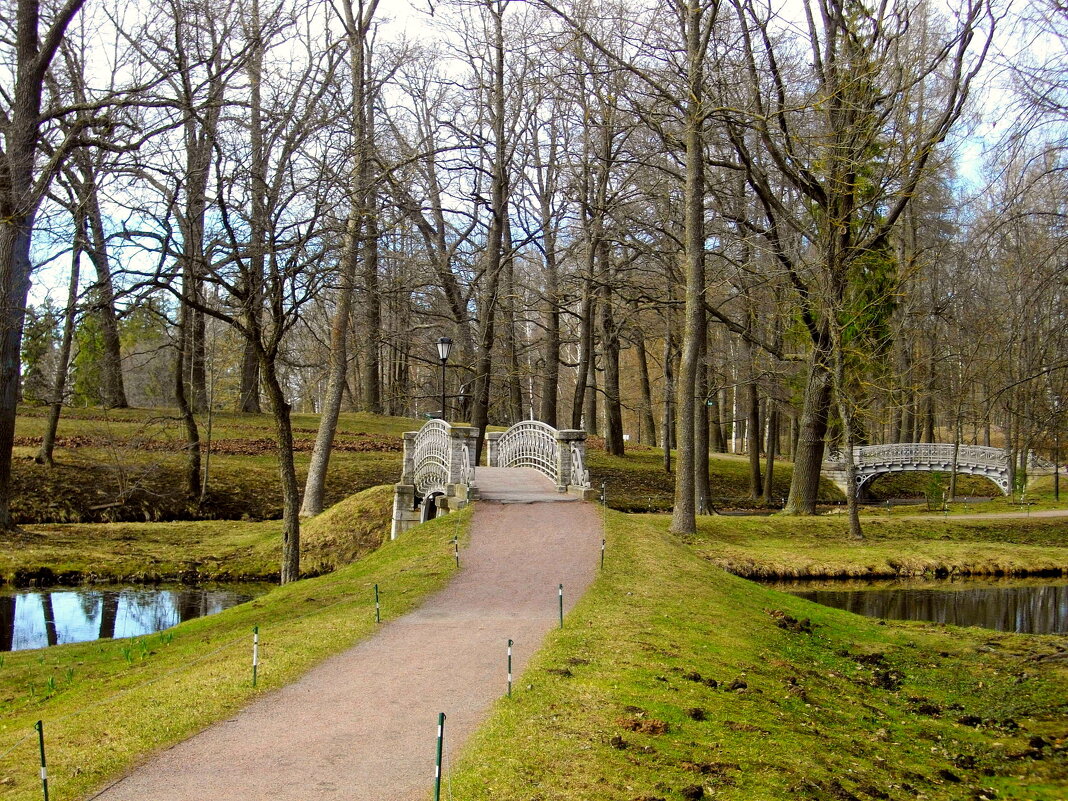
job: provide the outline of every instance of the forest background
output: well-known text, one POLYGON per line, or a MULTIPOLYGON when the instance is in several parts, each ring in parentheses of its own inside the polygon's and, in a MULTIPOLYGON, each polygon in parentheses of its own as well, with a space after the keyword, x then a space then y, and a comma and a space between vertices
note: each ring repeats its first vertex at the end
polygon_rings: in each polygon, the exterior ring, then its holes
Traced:
MULTIPOLYGON (((1023 487, 1031 451, 1059 462, 1068 395, 1064 163, 1068 8, 1057 0, 1035 3, 815 0, 778 5, 751 0, 608 2, 452 0, 411 9, 374 0, 116 3, 4 0, 0 31, 0 525, 9 528, 14 423, 18 402, 50 405, 56 422, 64 405, 175 407, 185 442, 187 492, 202 493, 202 429, 214 409, 273 414, 285 508, 283 582, 298 576, 299 514, 318 513, 338 413, 343 409, 412 417, 441 414, 480 428, 532 418, 602 436, 609 454, 624 454, 629 442, 661 446, 675 480, 674 531, 692 531, 709 504, 708 452, 748 452, 751 495, 770 497, 775 457, 795 460, 787 512, 813 513, 824 450, 868 443, 945 441, 1004 447, 1023 487), (307 482, 297 485, 290 414, 293 409, 322 415, 307 482), (444 335, 456 344, 444 372, 434 345, 444 335)), ((56 428, 51 423, 38 459, 50 463, 56 428)))

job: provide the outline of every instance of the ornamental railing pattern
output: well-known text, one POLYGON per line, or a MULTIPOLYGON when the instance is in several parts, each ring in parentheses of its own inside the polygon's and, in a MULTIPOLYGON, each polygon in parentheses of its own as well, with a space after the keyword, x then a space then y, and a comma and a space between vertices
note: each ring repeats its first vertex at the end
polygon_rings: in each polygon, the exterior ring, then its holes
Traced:
POLYGON ((495 467, 532 467, 547 475, 555 482, 558 478, 558 468, 560 449, 556 437, 556 429, 542 422, 531 420, 518 423, 509 428, 497 442, 495 467))
POLYGON ((413 452, 413 471, 412 482, 420 496, 425 496, 434 491, 444 492, 449 480, 449 470, 452 445, 449 423, 439 420, 430 420, 416 433, 413 452))
POLYGON ((581 490, 590 489, 590 480, 585 458, 585 432, 577 430, 559 430, 540 421, 528 420, 513 425, 505 432, 492 432, 487 435, 488 452, 487 461, 489 467, 530 467, 538 470, 547 476, 556 484, 558 491, 566 492, 571 488, 581 490))
MULTIPOLYGON (((965 445, 956 446, 945 443, 896 443, 880 445, 859 446, 852 449, 852 457, 856 472, 856 484, 861 487, 876 476, 890 472, 921 471, 949 471, 955 468, 957 473, 979 475, 989 478, 997 484, 1005 494, 1009 492, 1011 470, 1004 450, 992 447, 965 445)), ((845 470, 845 456, 841 451, 835 450, 828 453, 828 463, 824 468, 831 472, 845 470)))
POLYGON ((474 482, 474 474, 471 456, 471 446, 477 434, 476 430, 465 426, 453 426, 443 420, 430 420, 417 432, 409 432, 404 435, 404 464, 401 483, 414 486, 417 497, 422 498, 436 493, 451 494, 450 488, 460 485, 471 486, 474 482))

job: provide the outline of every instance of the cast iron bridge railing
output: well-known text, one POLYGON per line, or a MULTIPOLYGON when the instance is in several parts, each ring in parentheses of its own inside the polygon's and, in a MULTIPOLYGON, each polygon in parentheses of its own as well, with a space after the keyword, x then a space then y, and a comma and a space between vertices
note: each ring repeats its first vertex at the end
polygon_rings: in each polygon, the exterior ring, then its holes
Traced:
MULTIPOLYGON (((937 443, 899 443, 856 447, 851 450, 856 472, 856 485, 861 490, 876 477, 885 473, 912 471, 949 472, 955 469, 958 474, 980 475, 992 480, 1006 496, 1010 493, 1011 470, 1006 453, 1003 449, 991 447, 937 443)), ((842 487, 846 465, 842 451, 831 451, 823 470, 842 487)))
POLYGON ((435 517, 439 511, 462 508, 475 493, 473 456, 478 430, 465 426, 455 426, 441 420, 429 420, 419 431, 404 433, 404 457, 401 480, 395 487, 394 513, 391 533, 392 539, 412 526, 435 517))
POLYGON ((527 420, 513 425, 504 432, 491 432, 487 434, 487 462, 489 467, 528 467, 536 469, 550 478, 561 493, 572 491, 580 493, 590 488, 590 479, 585 457, 585 432, 580 430, 560 430, 539 421, 527 420))

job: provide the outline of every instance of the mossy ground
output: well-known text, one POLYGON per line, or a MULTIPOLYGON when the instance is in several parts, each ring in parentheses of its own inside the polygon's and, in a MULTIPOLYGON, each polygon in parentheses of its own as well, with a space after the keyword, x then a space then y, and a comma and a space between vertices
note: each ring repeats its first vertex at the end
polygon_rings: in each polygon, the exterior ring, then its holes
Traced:
POLYGON ((863 541, 851 539, 844 515, 801 518, 780 516, 764 517, 700 517, 698 535, 690 540, 696 552, 730 572, 751 578, 796 577, 881 577, 931 575, 979 575, 1068 574, 1068 518, 957 519, 935 515, 919 518, 865 518, 863 541))
POLYGON ((879 623, 788 596, 725 573, 666 530, 665 517, 610 515, 607 565, 596 584, 519 679, 514 697, 502 699, 449 774, 452 796, 467 799, 637 800, 712 798, 746 801, 780 799, 1064 799, 1068 789, 1068 669, 1055 656, 1064 653, 1064 638, 998 634, 976 629, 947 630, 936 625, 879 623))

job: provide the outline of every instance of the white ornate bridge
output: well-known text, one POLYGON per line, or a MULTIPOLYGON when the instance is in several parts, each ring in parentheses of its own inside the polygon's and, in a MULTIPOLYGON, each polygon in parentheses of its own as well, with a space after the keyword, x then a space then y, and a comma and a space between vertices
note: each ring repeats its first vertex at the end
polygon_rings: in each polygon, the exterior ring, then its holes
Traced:
POLYGON ((558 492, 581 491, 590 488, 589 475, 585 465, 585 432, 580 430, 560 430, 539 421, 529 420, 515 424, 504 432, 491 432, 487 434, 487 466, 504 468, 517 467, 533 467, 548 476, 556 485, 558 492))
MULTIPOLYGON (((855 479, 858 490, 862 491, 876 477, 887 473, 913 471, 946 472, 984 476, 994 482, 1005 496, 1010 493, 1011 471, 1006 453, 1003 449, 991 447, 937 443, 898 443, 855 447, 852 452, 856 473, 855 479)), ((843 452, 835 451, 830 453, 822 471, 845 492, 846 488, 846 465, 843 452)))
MULTIPOLYGON (((439 513, 461 508, 478 495, 472 458, 478 433, 476 428, 451 425, 443 420, 430 420, 417 432, 404 433, 404 460, 401 481, 396 486, 391 537, 395 538, 410 527, 430 519, 439 513)), ((574 493, 586 498, 591 491, 589 475, 585 463, 585 432, 577 430, 558 430, 541 422, 530 420, 515 424, 505 432, 487 433, 487 466, 494 468, 532 467, 547 475, 560 493, 574 493)))

